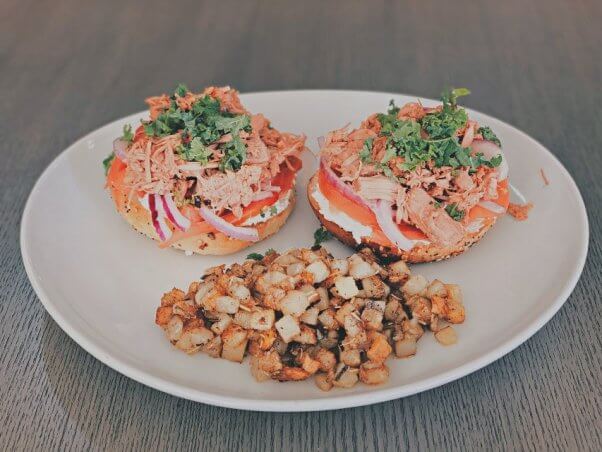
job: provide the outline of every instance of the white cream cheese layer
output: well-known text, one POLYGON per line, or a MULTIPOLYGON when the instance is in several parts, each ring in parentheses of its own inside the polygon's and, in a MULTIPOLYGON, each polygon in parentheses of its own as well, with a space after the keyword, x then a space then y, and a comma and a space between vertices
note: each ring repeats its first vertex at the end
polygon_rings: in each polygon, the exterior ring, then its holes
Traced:
POLYGON ((355 241, 359 244, 363 237, 370 237, 372 234, 372 228, 368 226, 363 225, 352 218, 348 215, 341 211, 331 209, 329 202, 319 189, 316 183, 312 196, 318 204, 320 212, 324 217, 326 219, 336 224, 345 230, 351 233, 355 241))
POLYGON ((292 190, 289 190, 286 194, 279 199, 276 203, 270 206, 266 206, 261 213, 257 215, 246 220, 242 225, 247 226, 258 224, 266 221, 273 217, 278 215, 285 210, 289 206, 292 193, 292 190))

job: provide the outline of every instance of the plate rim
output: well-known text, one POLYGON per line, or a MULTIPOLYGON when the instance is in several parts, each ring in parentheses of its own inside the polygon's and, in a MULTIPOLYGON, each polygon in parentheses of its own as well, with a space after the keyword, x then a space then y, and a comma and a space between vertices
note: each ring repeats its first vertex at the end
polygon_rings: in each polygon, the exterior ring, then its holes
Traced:
MULTIPOLYGON (((31 259, 28 254, 25 236, 29 226, 29 213, 32 208, 33 197, 53 169, 64 158, 101 129, 120 123, 132 116, 145 114, 145 110, 125 116, 100 126, 75 141, 59 153, 46 167, 38 177, 29 194, 22 213, 19 232, 19 241, 22 259, 30 283, 46 311, 65 333, 87 352, 102 363, 121 374, 144 385, 171 395, 201 403, 228 408, 253 411, 278 412, 299 412, 332 410, 369 405, 405 397, 438 387, 468 375, 507 355, 534 335, 554 316, 571 295, 582 274, 588 256, 590 231, 587 210, 578 186, 569 172, 558 158, 544 145, 523 131, 501 119, 472 108, 467 110, 494 118, 546 152, 555 162, 568 180, 571 189, 579 201, 577 207, 584 219, 583 234, 576 269, 553 302, 524 328, 509 339, 481 355, 459 366, 416 382, 389 388, 375 389, 369 392, 303 400, 268 400, 218 395, 197 389, 188 388, 140 370, 109 353, 72 327, 50 299, 36 277, 31 259)), ((430 102, 435 100, 426 97, 382 91, 338 89, 294 89, 290 90, 270 90, 241 93, 241 96, 269 94, 314 93, 364 94, 412 97, 430 102)))

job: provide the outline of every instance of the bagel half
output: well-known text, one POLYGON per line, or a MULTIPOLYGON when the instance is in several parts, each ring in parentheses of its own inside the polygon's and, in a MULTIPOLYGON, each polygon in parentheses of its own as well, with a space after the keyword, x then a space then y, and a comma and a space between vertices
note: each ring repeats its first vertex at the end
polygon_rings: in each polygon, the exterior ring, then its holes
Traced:
POLYGON ((482 238, 491 227, 495 224, 496 218, 488 219, 479 230, 473 233, 467 233, 460 245, 449 247, 440 246, 433 243, 425 244, 418 244, 409 251, 404 251, 394 246, 385 246, 367 237, 363 237, 361 243, 357 243, 351 232, 346 230, 339 225, 326 219, 322 213, 318 203, 312 194, 317 187, 318 179, 316 173, 309 182, 307 189, 307 194, 310 205, 322 225, 334 236, 339 240, 349 246, 357 249, 361 248, 368 247, 380 258, 386 261, 400 259, 410 263, 423 263, 443 260, 461 254, 482 238))
MULTIPOLYGON (((129 195, 126 190, 122 190, 117 187, 111 187, 110 192, 118 211, 125 220, 138 232, 158 242, 160 246, 170 247, 188 252, 204 255, 225 255, 235 253, 256 243, 231 238, 218 231, 193 233, 188 233, 181 239, 177 240, 178 231, 174 232, 174 239, 162 243, 152 223, 150 212, 143 207, 135 198, 128 200, 129 195)), ((290 191, 289 204, 283 211, 261 223, 254 225, 257 229, 260 241, 276 233, 284 224, 294 208, 296 199, 294 186, 290 191)))

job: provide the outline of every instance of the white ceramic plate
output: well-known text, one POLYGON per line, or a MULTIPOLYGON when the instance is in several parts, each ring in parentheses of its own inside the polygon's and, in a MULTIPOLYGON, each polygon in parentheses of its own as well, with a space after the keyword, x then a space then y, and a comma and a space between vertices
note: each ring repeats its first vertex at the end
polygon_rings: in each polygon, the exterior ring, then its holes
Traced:
MULTIPOLYGON (((460 340, 454 347, 441 347, 429 333, 421 339, 416 357, 404 360, 390 359, 391 377, 385 385, 374 387, 358 384, 353 389, 322 392, 310 381, 298 383, 255 382, 246 363, 241 365, 200 354, 189 356, 174 349, 154 322, 154 314, 162 294, 173 287, 185 287, 209 266, 241 260, 250 252, 312 245, 312 235, 318 224, 305 198, 304 188, 317 163, 308 155, 298 181, 298 207, 277 235, 240 253, 226 257, 185 256, 182 252, 159 249, 153 242, 134 232, 115 211, 112 201, 103 189, 104 180, 101 162, 126 123, 137 124, 143 112, 102 127, 76 142, 57 157, 40 177, 29 198, 22 218, 21 239, 22 255, 29 278, 46 309, 63 330, 91 354, 114 369, 146 385, 174 395, 214 405, 253 410, 280 411, 325 410, 364 405, 402 397, 432 388, 469 374, 503 356, 530 337, 552 317, 571 293, 582 270, 587 253, 588 225, 583 201, 573 180, 556 158, 538 142, 507 124, 478 112, 469 112, 479 123, 491 126, 500 137, 510 164, 510 180, 535 206, 528 221, 520 223, 504 216, 482 241, 465 254, 445 262, 416 266, 415 272, 462 285, 468 320, 456 328, 460 340), (545 187, 539 171, 543 168, 551 184, 545 187)), ((370 113, 384 110, 392 97, 400 104, 416 98, 382 93, 346 91, 286 91, 242 95, 243 102, 251 111, 264 113, 281 130, 307 134, 309 146, 315 151, 317 137, 350 122, 355 126, 370 113)), ((343 255, 351 251, 333 240, 326 245, 334 254, 343 255)))

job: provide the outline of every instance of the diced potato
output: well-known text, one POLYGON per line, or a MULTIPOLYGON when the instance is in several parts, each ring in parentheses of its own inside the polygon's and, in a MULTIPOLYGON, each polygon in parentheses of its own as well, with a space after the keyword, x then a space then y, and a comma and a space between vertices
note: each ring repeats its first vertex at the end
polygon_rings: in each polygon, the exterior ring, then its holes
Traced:
POLYGON ((335 330, 339 328, 339 324, 335 317, 335 313, 334 309, 330 308, 321 312, 318 318, 319 322, 323 325, 324 328, 331 330, 335 330))
POLYGON ((402 287, 403 293, 407 296, 415 295, 419 295, 424 294, 428 285, 428 282, 424 276, 420 275, 412 275, 402 287))
POLYGON ((298 290, 291 290, 281 299, 280 303, 280 307, 283 314, 287 315, 291 315, 296 317, 301 315, 305 311, 309 305, 309 301, 306 293, 298 290))
POLYGON ((365 278, 361 280, 362 284, 362 296, 367 298, 380 299, 385 299, 389 295, 390 291, 389 287, 376 275, 370 276, 372 277, 365 278))
POLYGON ((361 363, 360 350, 356 349, 346 349, 340 352, 340 360, 345 364, 351 367, 359 367, 361 363))
POLYGON ((395 342, 395 355, 399 358, 404 358, 412 356, 416 354, 417 348, 417 340, 413 337, 407 337, 402 339, 395 342))
POLYGON ((330 306, 330 302, 329 304, 330 297, 326 288, 322 287, 318 287, 316 290, 320 298, 318 302, 314 305, 319 311, 322 311, 330 306))
POLYGON ((215 336, 202 347, 202 350, 210 356, 214 358, 219 358, 221 354, 222 350, 222 344, 223 346, 222 340, 220 336, 215 336))
POLYGON ((392 352, 392 348, 383 334, 371 331, 369 335, 369 340, 371 340, 371 344, 367 352, 368 360, 379 363, 384 361, 392 352))
POLYGON ((312 345, 317 344, 317 337, 315 329, 312 328, 304 324, 299 325, 300 333, 294 336, 293 339, 296 342, 302 344, 308 344, 312 345))
POLYGON ((311 374, 301 368, 297 367, 287 367, 289 366, 281 368, 283 369, 278 373, 277 378, 280 381, 299 381, 304 380, 311 376, 311 374))
POLYGON ((355 283, 354 278, 350 277, 339 277, 335 279, 335 288, 337 289, 338 295, 345 299, 350 299, 358 295, 359 291, 355 283))
POLYGON ((285 315, 275 323, 276 329, 283 340, 288 343, 296 336, 301 332, 298 322, 293 316, 289 315, 285 315))
POLYGON ((340 276, 344 276, 348 274, 349 268, 349 264, 347 260, 345 259, 335 259, 330 263, 332 271, 337 273, 340 276))
POLYGON ((171 291, 164 294, 161 299, 161 306, 170 306, 177 302, 183 301, 186 294, 181 290, 174 287, 171 291))
POLYGON ((314 326, 318 324, 318 320, 319 310, 315 307, 310 307, 299 317, 300 321, 306 324, 314 326))
POLYGON ((434 296, 446 297, 447 295, 447 290, 442 282, 436 279, 435 279, 428 285, 426 295, 427 297, 431 298, 434 296))
POLYGON ((172 342, 177 341, 180 337, 182 333, 183 329, 183 321, 181 317, 177 316, 173 316, 167 323, 165 329, 168 339, 172 342))
POLYGON ((329 276, 330 272, 326 264, 321 260, 316 260, 306 267, 306 271, 313 275, 313 283, 318 284, 325 280, 329 276))
POLYGON ((420 323, 425 324, 429 324, 431 320, 432 313, 431 309, 432 305, 431 301, 427 298, 417 295, 413 295, 408 298, 407 303, 411 310, 413 318, 417 319, 420 323))
POLYGON ((377 270, 369 263, 364 260, 358 255, 354 253, 349 259, 349 274, 352 278, 357 279, 361 279, 369 277, 376 274, 377 270))
POLYGON ((163 326, 167 324, 172 317, 173 313, 172 307, 170 306, 161 306, 156 310, 155 323, 158 325, 163 326))
POLYGON ((357 383, 358 379, 358 369, 349 367, 341 363, 340 363, 335 374, 332 384, 337 387, 346 388, 351 388, 357 383))
POLYGON ((450 325, 440 330, 435 333, 435 337, 440 344, 444 345, 451 345, 457 343, 457 336, 455 331, 450 325))
POLYGON ((222 334, 231 323, 232 321, 232 317, 224 313, 220 313, 215 316, 214 321, 210 328, 213 333, 218 335, 222 334))
POLYGON ((344 326, 346 317, 355 311, 355 307, 353 303, 349 302, 347 302, 339 308, 336 312, 335 318, 341 326, 344 326))
POLYGON ((331 379, 326 373, 320 373, 316 375, 314 380, 317 387, 321 390, 326 392, 327 391, 331 390, 333 386, 331 379))
POLYGON ((202 327, 197 327, 189 329, 184 329, 184 330, 175 345, 178 348, 188 353, 193 353, 199 350, 201 346, 205 344, 214 337, 213 333, 209 329, 202 327))
POLYGON ((305 271, 305 264, 301 262, 296 262, 286 267, 286 271, 287 275, 292 276, 296 276, 300 274, 304 271, 305 271))
POLYGON ((344 328, 346 333, 349 337, 353 337, 359 334, 364 332, 364 328, 361 321, 355 312, 346 316, 344 322, 344 328))
POLYGON ((232 323, 221 335, 223 343, 222 352, 222 358, 237 362, 242 362, 248 341, 248 335, 247 331, 238 325, 232 323))
POLYGON ((215 299, 215 311, 228 314, 233 314, 237 312, 240 304, 239 300, 229 296, 220 296, 215 299))
POLYGON ((332 370, 335 368, 337 361, 335 356, 333 352, 324 348, 320 347, 316 353, 314 357, 320 364, 320 371, 327 372, 332 370))
POLYGON ((396 286, 398 286, 406 282, 410 276, 411 272, 407 265, 404 261, 399 260, 393 263, 389 264, 387 268, 388 272, 388 282, 396 286))
POLYGON ((369 300, 366 304, 362 313, 361 318, 364 322, 366 329, 371 330, 376 330, 378 331, 382 329, 382 322, 384 314, 385 306, 385 302, 381 300, 369 300))
POLYGON ((368 361, 360 366, 359 373, 359 380, 366 384, 373 385, 381 384, 387 381, 389 376, 389 370, 387 366, 382 363, 376 363, 368 361))

